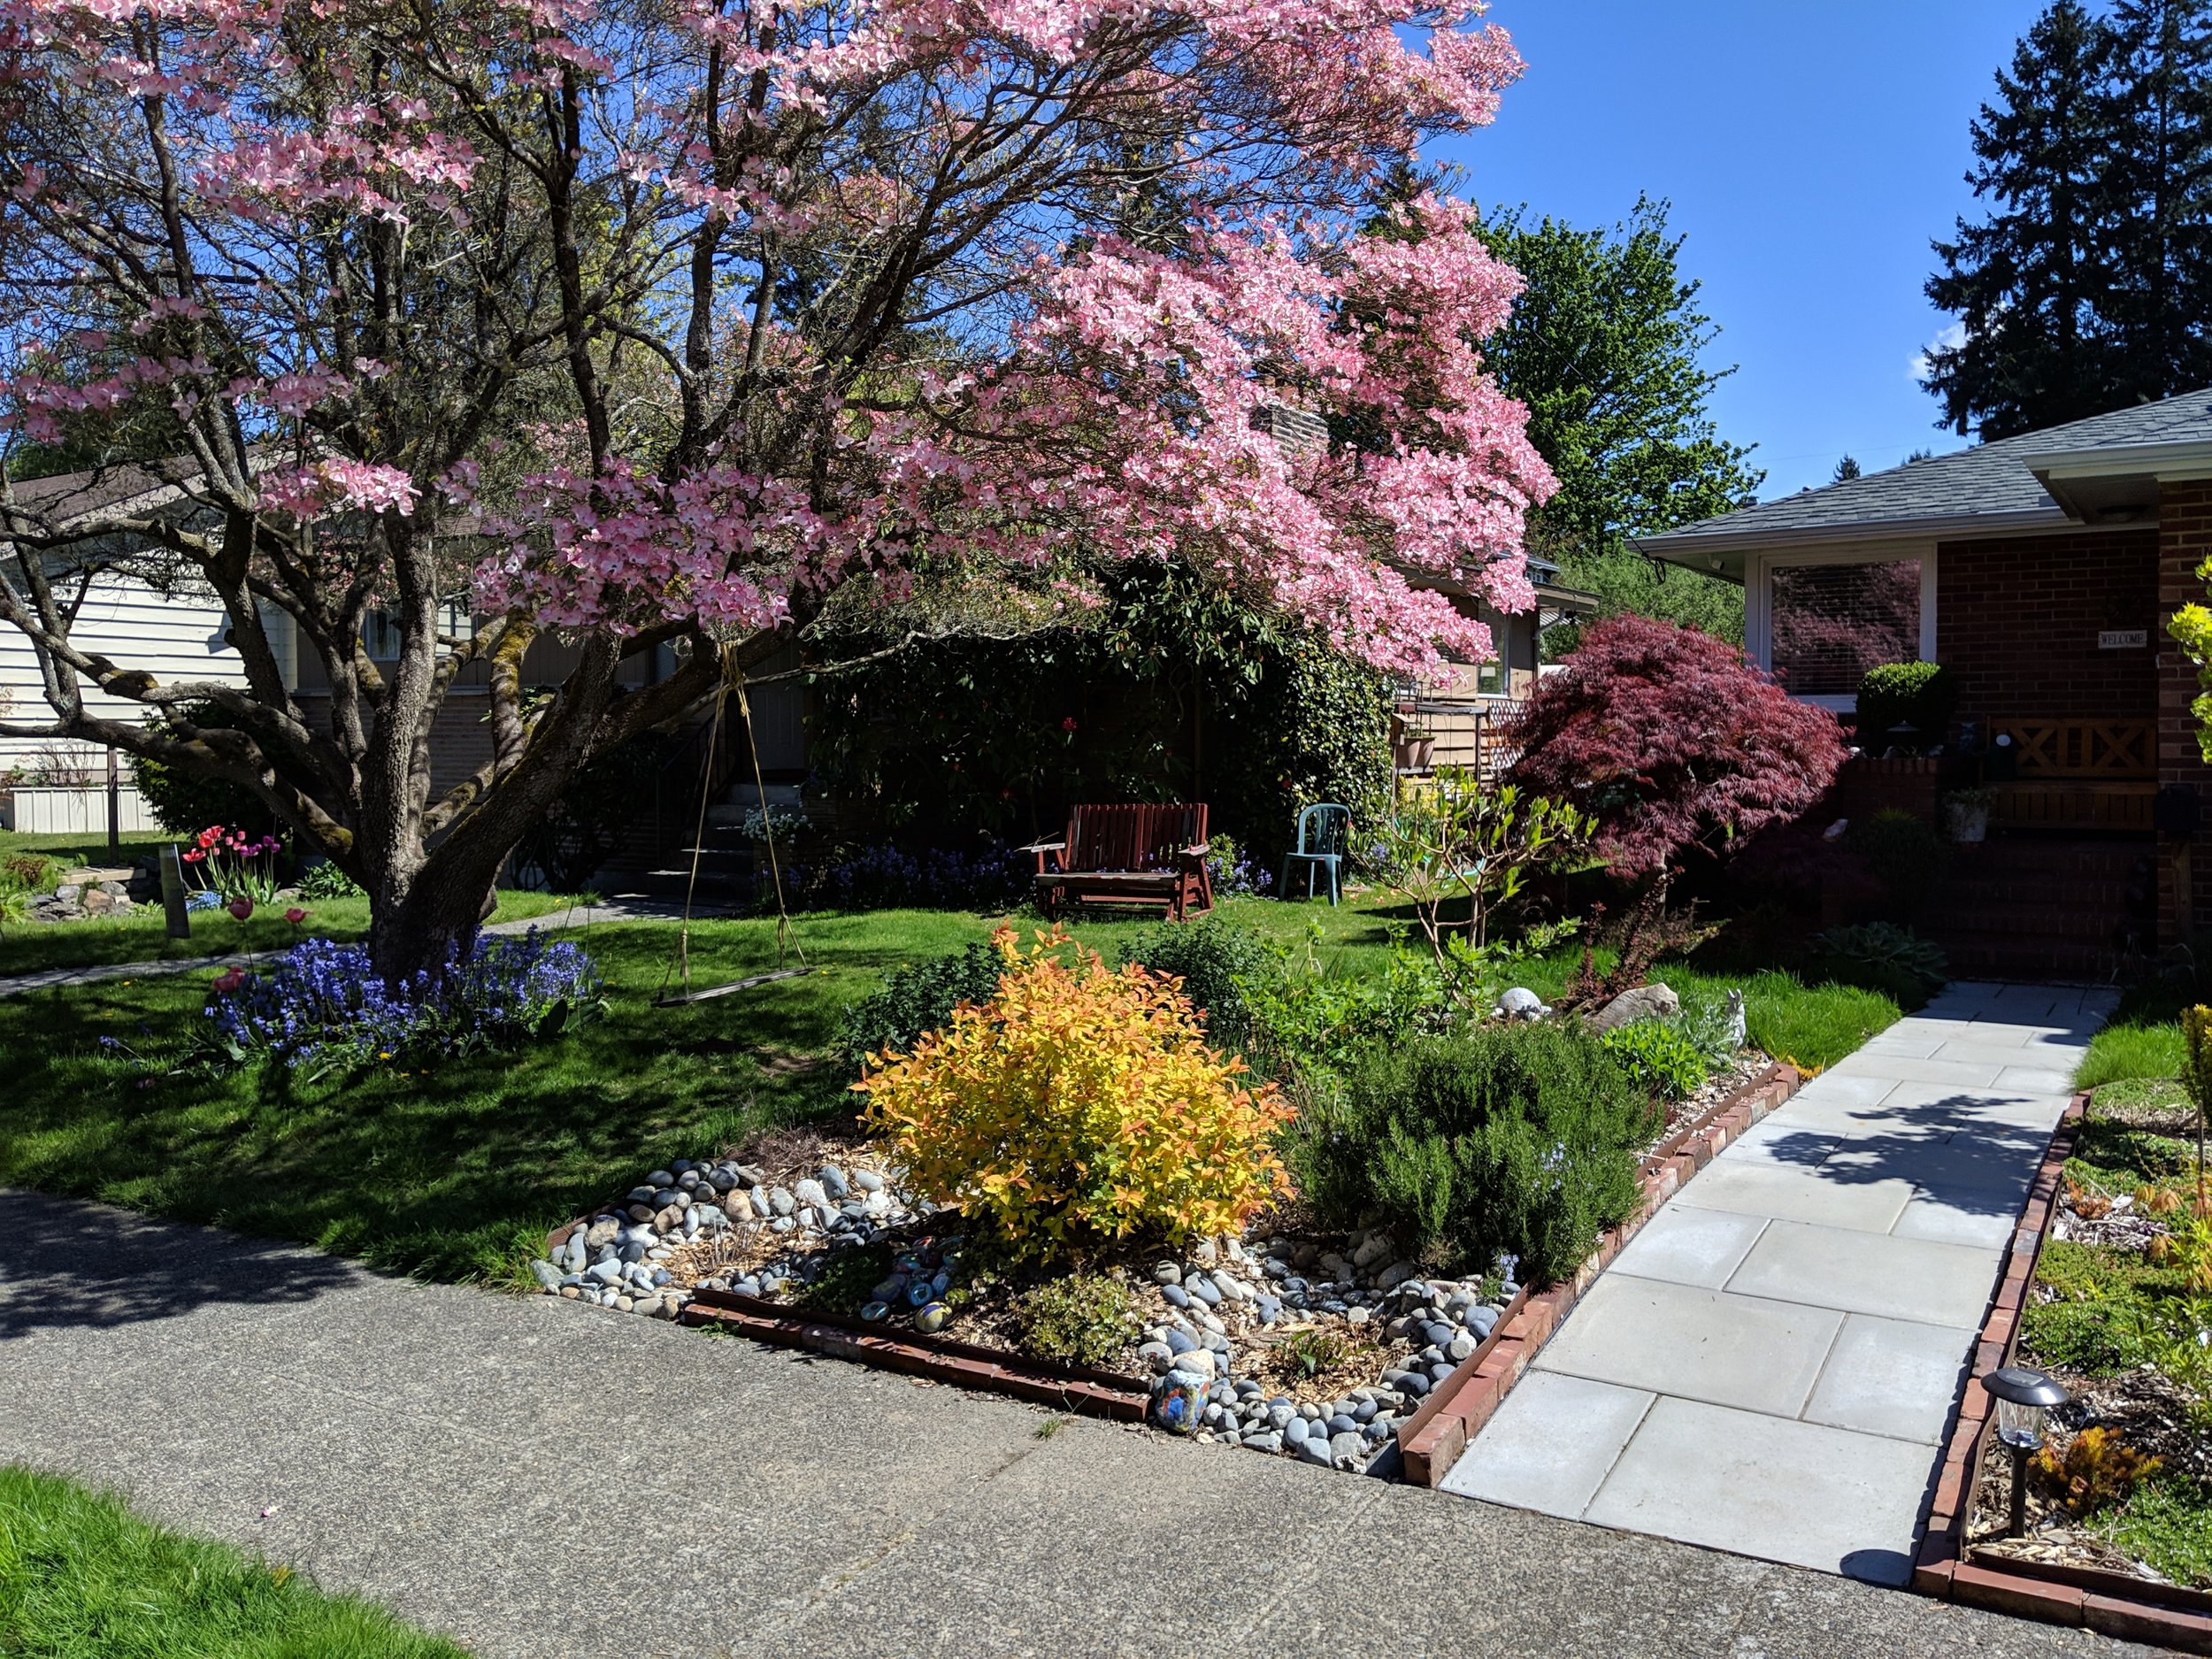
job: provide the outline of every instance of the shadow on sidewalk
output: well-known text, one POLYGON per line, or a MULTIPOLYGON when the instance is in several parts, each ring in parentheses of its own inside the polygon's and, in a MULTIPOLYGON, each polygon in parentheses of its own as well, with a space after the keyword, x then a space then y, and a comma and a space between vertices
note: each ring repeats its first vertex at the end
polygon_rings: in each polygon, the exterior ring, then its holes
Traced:
POLYGON ((46 1329, 115 1326, 177 1317, 214 1303, 300 1303, 360 1281, 365 1269, 278 1241, 240 1237, 180 1224, 157 1221, 90 1202, 0 1189, 0 1344, 46 1329))
POLYGON ((1870 1107, 1863 1113, 1865 1127, 1843 1132, 1824 1127, 1784 1130, 1762 1142, 1761 1156, 1778 1164, 1801 1168, 1839 1185, 1868 1185, 1893 1179, 1914 1182, 1924 1194, 1967 1213, 2008 1217, 2017 1211, 2051 1139, 2051 1133, 1978 1116, 1993 1107, 2026 1103, 2027 1097, 1995 1095, 1986 1091, 1963 1091, 1940 1100, 1897 1108, 1870 1107), (1947 1139, 1937 1139, 1928 1132, 1954 1131, 1947 1139))

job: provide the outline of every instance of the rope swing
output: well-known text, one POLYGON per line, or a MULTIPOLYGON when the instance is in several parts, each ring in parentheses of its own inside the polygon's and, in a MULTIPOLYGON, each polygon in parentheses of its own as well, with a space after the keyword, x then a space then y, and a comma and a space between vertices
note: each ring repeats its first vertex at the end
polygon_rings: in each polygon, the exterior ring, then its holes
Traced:
POLYGON ((803 976, 815 971, 808 963, 790 918, 780 869, 743 672, 724 646, 717 645, 723 666, 703 763, 700 794, 682 919, 674 955, 665 972, 654 1005, 664 1007, 690 1004, 729 995, 773 981, 803 976), (688 944, 716 757, 718 752, 728 700, 733 690, 747 737, 777 909, 777 971, 700 991, 692 992, 688 944), (680 978, 682 994, 668 995, 670 978, 680 978), (785 965, 788 955, 795 955, 801 965, 793 969, 785 965))

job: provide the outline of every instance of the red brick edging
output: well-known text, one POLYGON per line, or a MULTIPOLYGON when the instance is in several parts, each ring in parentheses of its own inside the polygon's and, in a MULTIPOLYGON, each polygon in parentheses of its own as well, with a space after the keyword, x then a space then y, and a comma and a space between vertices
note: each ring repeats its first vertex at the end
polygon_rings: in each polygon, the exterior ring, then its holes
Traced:
POLYGON ((1660 1206, 1744 1131, 1770 1114, 1796 1092, 1802 1080, 1795 1068, 1779 1061, 1656 1147, 1642 1162, 1642 1200, 1633 1215, 1606 1233, 1571 1279, 1539 1292, 1524 1288, 1482 1345, 1428 1396, 1398 1432, 1398 1443, 1408 1482, 1435 1486, 1502 1402, 1576 1302, 1660 1206))
POLYGON ((2022 1315, 2057 1201, 2064 1164, 2076 1142, 2090 1097, 2085 1091, 2075 1094, 2047 1148, 2016 1225, 2006 1269, 1977 1346, 1956 1422, 1947 1442, 1910 1586, 1923 1594, 2200 1654, 2212 1654, 2212 1594, 2100 1571, 2017 1562, 1992 1564, 1964 1559, 1963 1532, 1971 1517, 1986 1442, 1995 1423, 1989 1396, 1972 1380, 2012 1360, 2022 1315))
POLYGON ((1150 1394, 1142 1380, 1087 1367, 1066 1365, 945 1338, 877 1326, 828 1313, 797 1313, 788 1306, 732 1292, 700 1289, 680 1314, 680 1323, 695 1326, 718 1326, 766 1343, 801 1348, 965 1387, 986 1389, 1079 1413, 1127 1421, 1143 1421, 1150 1394))

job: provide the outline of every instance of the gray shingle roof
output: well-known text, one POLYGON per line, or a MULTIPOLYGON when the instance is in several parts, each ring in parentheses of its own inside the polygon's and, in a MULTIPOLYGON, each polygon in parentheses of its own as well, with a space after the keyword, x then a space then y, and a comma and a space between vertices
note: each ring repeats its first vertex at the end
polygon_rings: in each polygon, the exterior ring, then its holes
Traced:
POLYGON ((1740 509, 1671 531, 1633 539, 1638 548, 1655 553, 1716 537, 1787 539, 1791 536, 1927 519, 2047 513, 2060 518, 2062 511, 2025 464, 2025 458, 2055 452, 2212 440, 2212 388, 2001 440, 1740 509))

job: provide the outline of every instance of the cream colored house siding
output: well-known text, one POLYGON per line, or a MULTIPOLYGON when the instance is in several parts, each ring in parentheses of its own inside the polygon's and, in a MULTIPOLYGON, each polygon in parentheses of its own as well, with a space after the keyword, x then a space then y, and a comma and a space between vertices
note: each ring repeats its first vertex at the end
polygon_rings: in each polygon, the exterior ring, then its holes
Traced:
MULTIPOLYGON (((109 657, 119 664, 147 670, 164 681, 219 680, 242 686, 245 678, 238 651, 222 642, 223 611, 211 594, 176 590, 165 595, 134 580, 109 574, 94 582, 71 634, 81 649, 109 657)), ((31 724, 51 717, 36 661, 27 641, 14 628, 0 626, 0 691, 10 700, 4 719, 31 724)), ((104 771, 104 750, 82 745, 58 745, 36 740, 0 737, 0 772, 19 765, 36 768, 47 749, 58 748, 82 755, 87 762, 104 771)), ((86 705, 98 715, 135 722, 144 717, 142 707, 88 690, 86 705)), ((280 662, 293 654, 291 631, 288 620, 277 630, 280 662)))

